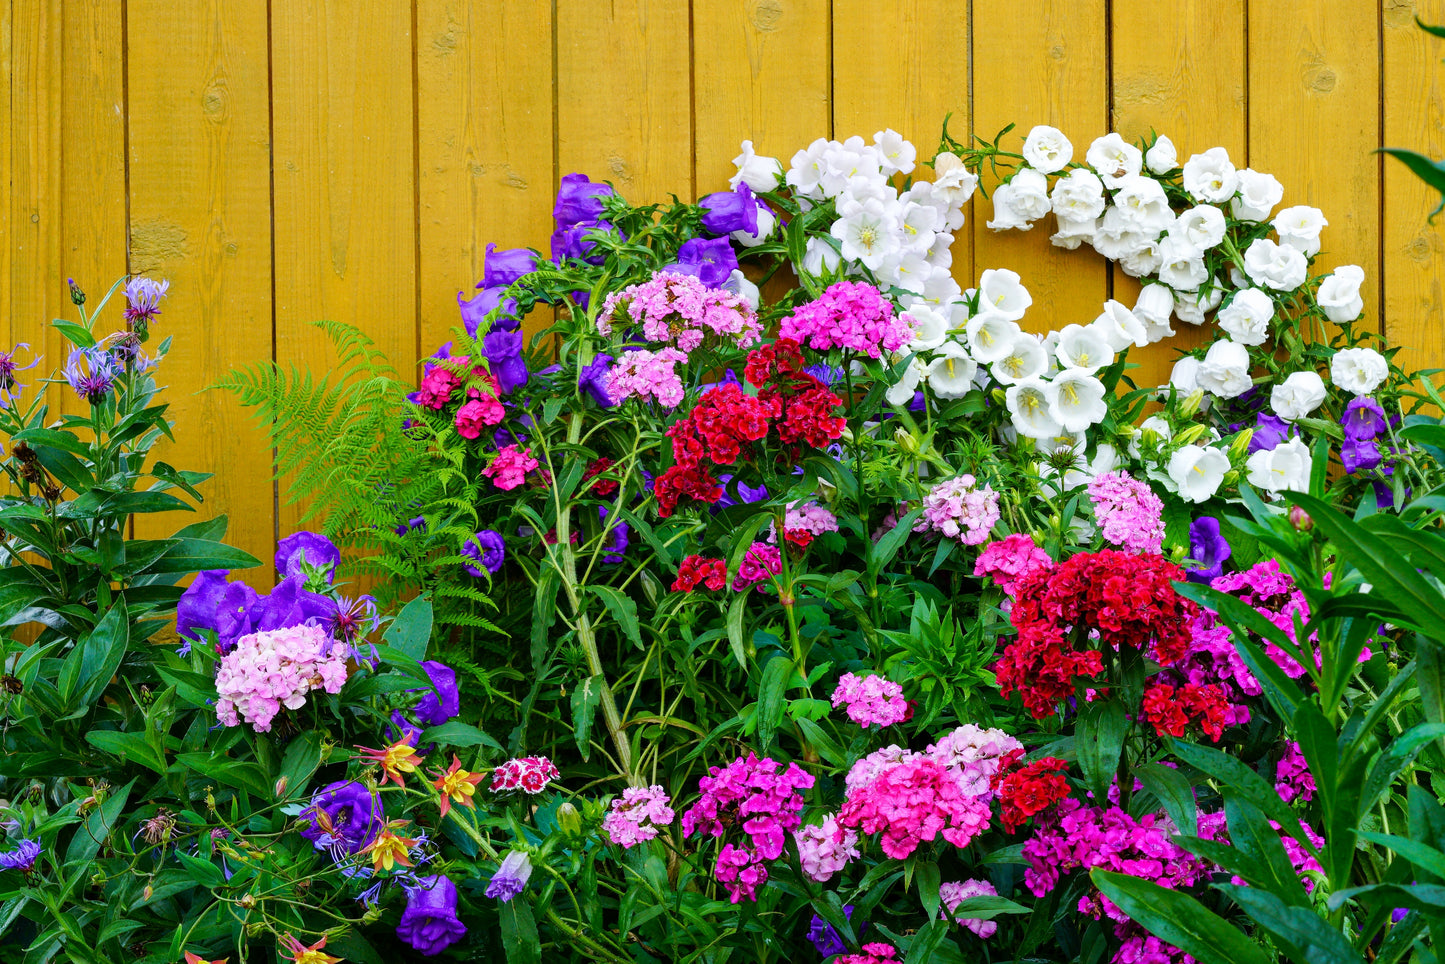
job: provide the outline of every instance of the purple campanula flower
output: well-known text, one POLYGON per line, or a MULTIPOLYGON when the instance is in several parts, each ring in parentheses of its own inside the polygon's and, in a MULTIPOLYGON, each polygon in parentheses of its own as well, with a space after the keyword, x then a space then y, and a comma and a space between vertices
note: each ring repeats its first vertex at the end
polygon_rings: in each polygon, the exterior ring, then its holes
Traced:
POLYGON ((42 852, 39 842, 34 840, 23 839, 18 842, 16 849, 8 852, 0 853, 0 870, 20 870, 27 873, 31 871, 42 852))
POLYGON ((750 235, 757 235, 758 205, 749 186, 740 182, 736 190, 706 195, 698 202, 704 213, 701 219, 702 226, 712 234, 725 236, 735 231, 744 231, 750 235))
MULTIPOLYGON (((605 252, 593 254, 593 250, 597 247, 597 242, 587 236, 592 232, 599 232, 616 235, 619 240, 625 237, 607 220, 588 220, 557 229, 550 238, 550 246, 554 262, 560 264, 569 259, 578 259, 594 265, 601 265, 606 259, 605 252)), ((585 300, 586 292, 576 293, 583 295, 585 300)))
POLYGON ((284 576, 301 575, 303 562, 310 567, 324 570, 328 583, 333 579, 335 570, 341 559, 340 551, 330 539, 320 534, 307 531, 298 531, 280 540, 275 556, 276 570, 284 576))
POLYGON ((399 536, 415 530, 420 530, 425 531, 425 520, 424 516, 416 516, 396 526, 393 531, 399 536))
POLYGON ((485 896, 505 902, 509 901, 524 890, 532 870, 530 855, 523 851, 513 851, 508 853, 491 879, 485 892, 485 896))
POLYGON ((120 362, 101 346, 78 348, 70 353, 67 364, 63 370, 64 377, 81 398, 92 405, 100 405, 112 391, 115 381, 123 372, 120 362))
POLYGON ((835 385, 843 376, 843 369, 825 364, 819 363, 805 368, 804 372, 816 378, 829 388, 835 385))
POLYGON ((466 564, 465 568, 468 573, 477 578, 481 578, 489 574, 495 574, 501 567, 505 559, 505 540, 499 533, 490 529, 485 529, 475 533, 462 548, 461 555, 476 560, 477 565, 466 564))
POLYGON ((554 219, 559 229, 585 221, 596 220, 602 215, 604 208, 602 198, 616 193, 610 184, 592 182, 585 174, 572 173, 562 177, 554 207, 554 219))
POLYGON ((1255 427, 1248 448, 1250 454, 1260 451, 1271 451, 1289 438, 1295 428, 1277 416, 1261 414, 1257 418, 1255 427))
MULTIPOLYGON (((807 936, 817 950, 824 958, 843 953, 847 948, 841 936, 834 927, 815 914, 812 918, 807 936)), ((845 919, 851 921, 851 914, 855 906, 850 904, 843 907, 845 919)))
POLYGON ((488 243, 485 254, 483 280, 477 287, 488 288, 508 286, 522 277, 535 271, 537 267, 537 254, 525 248, 497 250, 495 244, 488 243))
POLYGON ((292 627, 304 624, 313 619, 320 625, 329 625, 336 608, 334 603, 329 597, 306 590, 301 574, 293 574, 281 579, 270 594, 258 598, 249 613, 252 623, 252 631, 263 632, 292 627))
POLYGON ((355 854, 371 843, 385 823, 385 814, 380 799, 364 785, 355 781, 339 781, 329 785, 316 794, 300 816, 311 823, 300 831, 303 837, 312 841, 315 848, 342 854, 355 854))
POLYGON ((403 741, 414 748, 419 748, 422 732, 422 728, 408 720, 399 710, 393 710, 390 718, 393 725, 388 728, 388 740, 393 743, 403 741))
POLYGON ((1386 422, 1383 408, 1375 399, 1365 396, 1357 396, 1348 403, 1340 421, 1347 440, 1355 442, 1373 440, 1386 430, 1386 422))
POLYGON ((707 239, 695 238, 686 242, 679 248, 677 263, 665 266, 662 270, 696 277, 709 287, 720 288, 727 282, 733 270, 739 268, 736 256, 727 238, 707 239))
POLYGON ((599 352, 588 365, 582 367, 579 372, 578 381, 579 387, 586 391, 600 407, 607 408, 612 407, 614 403, 608 394, 606 388, 606 377, 615 358, 611 355, 599 352))
POLYGON ((1376 468, 1383 459, 1378 443, 1370 439, 1348 439, 1341 445, 1341 460, 1347 473, 1351 474, 1376 468))
POLYGON ((1188 581, 1206 584, 1223 574, 1223 563, 1231 557, 1232 550, 1228 542, 1221 534, 1219 519, 1204 515, 1190 524, 1190 554, 1185 563, 1188 581))
POLYGON ((413 711, 418 722, 427 726, 440 726, 460 714, 459 691, 454 670, 439 661, 425 660, 420 663, 432 683, 432 689, 411 691, 425 693, 413 711))
POLYGON ((463 323, 469 335, 474 339, 493 312, 498 312, 495 321, 490 326, 490 330, 511 330, 519 327, 520 321, 516 316, 518 309, 516 299, 507 299, 504 304, 501 297, 506 290, 506 286, 486 287, 469 300, 464 299, 462 291, 458 293, 458 303, 463 323))
POLYGON ((406 888, 407 902, 396 930, 397 936, 423 955, 430 956, 437 954, 463 937, 467 930, 457 917, 458 894, 454 884, 446 875, 416 878, 415 885, 406 888))
POLYGON ((734 483, 734 476, 730 474, 724 474, 719 477, 719 482, 723 489, 723 495, 712 507, 713 512, 736 505, 754 503, 766 500, 770 496, 764 485, 750 486, 740 482, 734 483), (735 489, 736 497, 732 494, 735 489))
POLYGON ((489 371, 497 380, 500 391, 507 394, 526 384, 530 373, 522 356, 523 337, 521 331, 495 330, 484 336, 482 347, 488 361, 489 371))
POLYGON ((222 653, 228 652, 237 639, 252 632, 253 611, 260 597, 247 584, 227 581, 227 570, 206 570, 199 573, 182 595, 177 604, 177 632, 182 638, 192 642, 201 641, 199 630, 210 630, 216 633, 222 653))
MULTIPOLYGON (((622 562, 630 540, 630 528, 627 523, 619 520, 607 534, 607 539, 604 545, 604 554, 602 560, 604 564, 618 564, 622 562)), ((598 506, 600 522, 605 526, 608 514, 605 506, 598 506)))

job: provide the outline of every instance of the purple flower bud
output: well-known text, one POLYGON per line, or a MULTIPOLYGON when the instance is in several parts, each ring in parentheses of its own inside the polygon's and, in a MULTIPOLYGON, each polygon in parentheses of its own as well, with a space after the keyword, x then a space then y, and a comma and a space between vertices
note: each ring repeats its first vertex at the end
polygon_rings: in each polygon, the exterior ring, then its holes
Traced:
POLYGON ((300 817, 310 821, 310 825, 299 831, 304 838, 312 841, 316 849, 349 854, 355 854, 371 843, 385 822, 385 814, 379 798, 362 784, 355 781, 341 781, 330 784, 314 796, 308 808, 301 812, 300 817))
POLYGON ((284 576, 302 575, 302 563, 325 570, 328 583, 330 582, 341 559, 340 551, 330 539, 319 534, 307 531, 299 531, 280 540, 275 557, 276 570, 284 576))
POLYGON ((537 257, 535 253, 523 248, 497 250, 495 244, 487 244, 484 264, 483 281, 477 286, 489 289, 498 286, 505 287, 537 269, 537 257))
POLYGON ((1288 515, 1289 522, 1294 529, 1299 532, 1307 532, 1313 529, 1314 525, 1313 521, 1305 509, 1299 505, 1295 505, 1290 508, 1288 515))
POLYGON ((757 234, 757 203, 754 199, 752 189, 741 181, 735 191, 719 192, 707 195, 698 202, 704 212, 701 221, 703 227, 712 234, 725 236, 735 231, 744 231, 751 235, 757 234))
POLYGON ((415 716, 420 723, 427 726, 440 726, 460 714, 459 691, 454 670, 442 663, 432 660, 425 660, 420 663, 433 685, 434 690, 413 690, 426 693, 414 709, 415 716))
POLYGON ((485 896, 505 902, 509 901, 524 890, 532 870, 530 856, 526 851, 510 851, 491 879, 485 892, 485 896))
POLYGON ((466 928, 457 917, 458 894, 454 883, 446 876, 416 878, 416 885, 407 887, 407 903, 396 929, 397 936, 425 956, 431 956, 439 953, 465 935, 466 928))
POLYGON ((1350 475, 1362 470, 1368 471, 1375 468, 1380 464, 1382 457, 1378 444, 1370 439, 1348 439, 1341 445, 1341 459, 1346 472, 1350 475))
POLYGON ((686 242, 679 248, 678 259, 674 264, 666 266, 661 270, 696 277, 709 287, 720 288, 728 281, 732 271, 738 268, 736 256, 728 239, 724 237, 715 239, 694 238, 686 242))
POLYGON ((462 548, 461 555, 476 560, 478 565, 465 565, 466 572, 477 578, 481 578, 488 574, 495 574, 501 567, 505 558, 505 541, 501 535, 494 530, 484 529, 474 534, 462 548))
POLYGON ((1227 540, 1221 535, 1219 519, 1205 516, 1195 520, 1190 527, 1190 555, 1185 563, 1188 581, 1206 584, 1223 574, 1223 562, 1230 558, 1232 550, 1227 540))
POLYGON ((554 218, 559 229, 585 221, 599 219, 605 207, 601 198, 615 194, 610 184, 592 182, 585 174, 572 173, 562 177, 554 208, 554 218))
POLYGON ((605 353, 598 353, 589 364, 580 370, 578 380, 579 387, 586 391, 600 407, 607 408, 612 407, 614 403, 608 394, 606 388, 606 377, 614 360, 612 355, 605 353))
POLYGON ((509 330, 518 328, 521 322, 515 317, 518 309, 515 299, 508 299, 502 304, 502 295, 506 290, 506 286, 486 287, 469 300, 463 299, 463 293, 459 292, 457 298, 464 326, 471 337, 475 338, 492 312, 502 306, 493 323, 489 326, 489 330, 505 329, 509 330))
POLYGON ((1271 451, 1291 436, 1294 427, 1277 416, 1261 414, 1257 418, 1255 428, 1248 447, 1248 452, 1252 454, 1259 451, 1271 451))
POLYGON ((1341 422, 1346 439, 1352 441, 1366 441, 1375 439, 1387 429, 1383 407, 1372 398, 1364 396, 1356 396, 1347 405, 1341 418, 1341 422))

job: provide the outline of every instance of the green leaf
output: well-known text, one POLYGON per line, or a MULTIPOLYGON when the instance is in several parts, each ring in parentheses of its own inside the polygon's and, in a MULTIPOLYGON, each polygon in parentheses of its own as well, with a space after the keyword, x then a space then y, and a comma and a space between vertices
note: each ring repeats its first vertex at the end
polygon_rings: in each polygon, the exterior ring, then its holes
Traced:
POLYGON ((499 910, 503 946, 508 964, 541 964, 541 946, 536 924, 530 907, 526 900, 514 898, 501 904, 499 910))
POLYGON ((590 732, 600 700, 604 678, 600 675, 595 675, 582 680, 580 684, 574 687, 571 696, 571 704, 575 742, 584 761, 590 758, 590 732))
POLYGON ((835 929, 847 946, 853 946, 856 938, 840 897, 835 890, 828 890, 823 892, 821 899, 814 899, 812 906, 818 916, 835 929))
POLYGON ((76 693, 79 702, 71 704, 68 695, 64 697, 68 709, 97 702, 122 662, 129 642, 129 625, 123 596, 111 608, 82 643, 83 658, 76 693))
POLYGON ((1333 812, 1338 780, 1338 767, 1340 750, 1334 730, 1316 705, 1311 702, 1302 704, 1294 715, 1293 728, 1301 749, 1317 787, 1325 813, 1333 812))
POLYGON ((159 774, 164 775, 166 768, 149 743, 144 733, 133 733, 114 730, 91 730, 85 734, 86 741, 102 751, 145 766, 159 774))
POLYGON ((1161 803, 1177 828, 1186 836, 1196 836, 1198 808, 1190 781, 1179 770, 1156 763, 1150 763, 1136 770, 1135 775, 1142 783, 1146 791, 1152 793, 1161 803))
POLYGON ((46 446, 35 446, 33 450, 40 464, 67 488, 78 493, 85 492, 94 486, 95 478, 91 471, 87 469, 80 459, 66 451, 46 446))
POLYGON ((195 511, 195 507, 166 492, 154 491, 121 492, 106 500, 104 508, 107 513, 122 514, 155 513, 181 510, 186 511, 195 511))
POLYGON ((1089 874, 1095 885, 1127 914, 1156 936, 1202 961, 1236 964, 1270 964, 1270 958, 1255 942, 1190 896, 1135 877, 1095 869, 1089 874))
MULTIPOLYGON (((1416 634, 1416 675, 1422 709, 1426 720, 1432 723, 1445 723, 1445 653, 1438 644, 1424 636, 1416 634)), ((1445 741, 1441 742, 1441 750, 1445 752, 1445 741)))
POLYGON ((214 864, 210 860, 191 855, 180 848, 174 848, 174 854, 190 873, 193 880, 202 887, 209 889, 223 886, 225 882, 225 877, 221 869, 214 864))
POLYGON ((1267 889, 1292 906, 1309 907, 1308 897, 1281 842, 1279 835, 1270 825, 1264 812, 1236 794, 1230 793, 1225 796, 1225 807, 1231 844, 1255 870, 1257 876, 1264 880, 1267 889))
POLYGON ((424 594, 410 600, 388 627, 383 637, 387 645, 419 662, 425 659, 433 625, 433 606, 428 596, 424 594))
POLYGON ((1211 748, 1172 739, 1169 743, 1172 754, 1181 761, 1207 774, 1260 809, 1272 819, 1279 822, 1284 832, 1295 838, 1310 855, 1318 858, 1319 852, 1304 831, 1298 818, 1278 795, 1271 784, 1244 763, 1227 753, 1211 748))
POLYGON ((57 319, 52 322, 52 326, 62 333, 64 337, 74 345, 81 348, 94 347, 97 343, 93 334, 83 326, 57 319))
POLYGON ((291 799, 307 791, 310 778, 321 763, 321 732, 316 730, 308 730, 293 739, 287 747, 276 783, 277 798, 282 801, 291 799))
POLYGON ((740 668, 746 670, 747 665, 746 644, 744 637, 744 619, 747 612, 746 603, 749 593, 745 591, 734 595, 727 612, 726 625, 730 649, 740 668))
POLYGON ((175 543, 164 555, 146 570, 150 573, 187 573, 213 569, 232 570, 253 568, 262 565, 261 561, 245 551, 210 539, 189 537, 180 537, 179 533, 175 543))
POLYGON ((485 746, 500 751, 504 749, 499 742, 477 727, 459 721, 453 720, 438 726, 429 728, 422 733, 418 743, 424 746, 433 742, 446 746, 456 747, 485 746))
POLYGON ((1374 808, 1378 800, 1413 762, 1415 758, 1428 742, 1445 737, 1445 724, 1422 723, 1393 740, 1370 768, 1359 803, 1358 815, 1362 817, 1374 808))
POLYGON ((952 912, 955 920, 972 919, 989 920, 1005 914, 1031 914, 1035 910, 1003 897, 992 895, 979 895, 968 898, 956 905, 952 912))
POLYGON ((1128 723, 1122 704, 1116 700, 1098 700, 1084 704, 1079 714, 1076 730, 1077 759, 1086 781, 1099 799, 1105 798, 1109 786, 1117 771, 1128 723))
POLYGON ((1282 951, 1297 964, 1364 964, 1364 958, 1355 952, 1341 932, 1333 928, 1308 906, 1289 906, 1276 894, 1261 888, 1219 883, 1217 888, 1228 895, 1261 927, 1272 935, 1282 951))
POLYGON ((913 527, 924 510, 920 507, 910 511, 887 533, 876 543, 869 558, 868 567, 869 573, 875 576, 892 561, 899 550, 912 533, 913 527))
POLYGON ((813 747, 824 761, 837 768, 844 768, 847 763, 847 755, 837 743, 813 720, 803 717, 795 721, 807 745, 813 747))
POLYGON ((1396 835, 1361 830, 1357 832, 1360 837, 1388 848, 1403 857, 1425 874, 1436 879, 1445 879, 1445 852, 1419 841, 1396 835))
POLYGON ((793 675, 794 665, 790 658, 779 655, 768 660, 763 669, 757 705, 757 730, 762 749, 766 751, 771 745, 777 725, 782 721, 785 703, 785 694, 793 675))
POLYGON ((594 585, 587 587, 602 600, 608 612, 619 625, 628 639, 640 650, 645 649, 641 634, 637 607, 634 600, 614 587, 594 585))
POLYGON ((1418 912, 1410 912, 1404 919, 1392 927, 1381 944, 1374 960, 1374 964, 1398 964, 1412 948, 1415 942, 1425 931, 1428 925, 1426 918, 1418 912))
POLYGON ((67 848, 64 860, 66 865, 76 861, 88 862, 96 856, 123 810, 136 781, 132 779, 129 783, 108 795, 103 802, 86 816, 84 821, 75 831, 67 848))
POLYGON ((1327 905, 1331 911, 1337 910, 1353 899, 1367 895, 1380 902, 1389 901, 1393 907, 1404 907, 1420 911, 1430 917, 1437 919, 1445 915, 1445 886, 1437 884, 1421 884, 1405 885, 1390 883, 1382 883, 1349 888, 1333 892, 1329 897, 1327 905))
POLYGON ((938 864, 930 860, 921 860, 915 864, 913 875, 918 887, 919 897, 923 907, 926 919, 932 921, 939 917, 941 874, 938 864))
POLYGON ((1406 149, 1381 147, 1376 152, 1393 156, 1405 164, 1407 168, 1430 187, 1442 194, 1441 202, 1431 211, 1428 219, 1432 224, 1435 217, 1445 206, 1445 163, 1433 161, 1425 155, 1406 149))
POLYGON ((272 800, 274 793, 274 785, 261 765, 255 762, 233 760, 223 757, 213 757, 211 753, 203 751, 177 753, 176 760, 179 765, 232 787, 248 791, 260 800, 272 800))

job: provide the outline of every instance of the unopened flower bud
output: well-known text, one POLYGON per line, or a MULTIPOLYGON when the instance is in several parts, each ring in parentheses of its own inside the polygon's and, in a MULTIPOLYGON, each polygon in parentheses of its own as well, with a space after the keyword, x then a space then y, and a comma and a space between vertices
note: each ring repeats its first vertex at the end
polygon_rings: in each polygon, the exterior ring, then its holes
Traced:
POLYGON ((1006 405, 1006 392, 1002 389, 995 389, 991 394, 995 403, 999 405, 1006 405))
POLYGON ((274 796, 278 799, 284 799, 289 781, 288 776, 282 775, 276 782, 274 786, 274 796))
POLYGON ((559 805, 556 816, 559 826, 570 835, 580 834, 582 825, 580 813, 571 802, 565 801, 559 805))
POLYGON ((845 445, 851 445, 854 441, 854 436, 850 427, 844 426, 838 440, 845 445))
POLYGON ((84 293, 75 282, 73 278, 68 278, 68 283, 71 300, 74 305, 79 306, 83 305, 86 301, 86 297, 84 293))
POLYGON ((247 893, 238 900, 239 905, 246 910, 253 910, 257 905, 257 900, 252 894, 247 893))
POLYGON ((1175 436, 1175 441, 1182 446, 1191 445, 1203 438, 1209 431, 1208 425, 1197 424, 1187 427, 1175 436))
POLYGON ((1176 409, 1178 416, 1184 419, 1192 418, 1200 409, 1205 397, 1203 390, 1196 390, 1180 402, 1176 409))
POLYGON ((1255 429, 1249 428, 1241 431, 1231 443, 1228 450, 1229 455, 1232 462, 1239 462, 1247 457, 1250 443, 1255 429))
POLYGON ((1241 473, 1236 470, 1229 470, 1223 477, 1221 485, 1226 488, 1237 485, 1241 478, 1241 473))
POLYGON ((1140 431, 1139 435, 1140 449, 1144 451, 1156 451, 1162 440, 1161 435, 1152 428, 1145 428, 1140 431))
POLYGON ((894 439, 899 448, 909 455, 916 455, 919 451, 919 446, 917 441, 912 434, 905 426, 899 425, 895 430, 894 435, 894 439))
POLYGON ((1288 515, 1289 520, 1294 529, 1299 532, 1309 532, 1313 527, 1313 520, 1305 510, 1299 505, 1293 505, 1290 509, 1288 515))

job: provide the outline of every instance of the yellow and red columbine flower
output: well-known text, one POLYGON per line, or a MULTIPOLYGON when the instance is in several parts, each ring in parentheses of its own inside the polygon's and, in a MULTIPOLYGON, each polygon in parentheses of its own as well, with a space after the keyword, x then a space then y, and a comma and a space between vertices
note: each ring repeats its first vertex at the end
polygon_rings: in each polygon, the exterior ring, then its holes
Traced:
POLYGON ((290 960, 295 964, 341 964, 343 959, 324 953, 321 949, 326 945, 326 936, 311 946, 304 945, 290 933, 281 938, 282 948, 291 955, 290 960))
POLYGON ((227 964, 228 958, 217 959, 213 961, 204 959, 193 953, 188 951, 184 953, 184 964, 227 964))
POLYGON ((365 747, 357 747, 361 752, 358 758, 380 765, 386 776, 383 783, 393 779, 398 786, 405 787, 402 773, 413 773, 422 761, 410 744, 403 740, 379 750, 365 747))
POLYGON ((411 847, 417 843, 417 839, 403 837, 393 832, 392 827, 402 827, 409 822, 405 820, 395 820, 388 823, 378 836, 363 852, 370 854, 375 869, 391 871, 396 863, 408 867, 412 866, 409 853, 411 847))
POLYGON ((486 777, 482 774, 474 773, 461 769, 459 758, 454 754, 453 763, 445 772, 436 771, 437 778, 433 785, 440 793, 440 816, 444 819, 453 803, 468 807, 474 807, 473 795, 477 785, 486 777))

